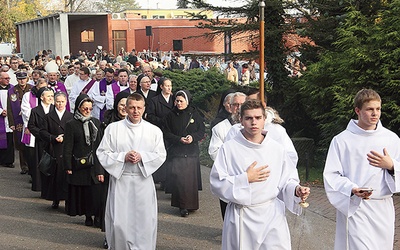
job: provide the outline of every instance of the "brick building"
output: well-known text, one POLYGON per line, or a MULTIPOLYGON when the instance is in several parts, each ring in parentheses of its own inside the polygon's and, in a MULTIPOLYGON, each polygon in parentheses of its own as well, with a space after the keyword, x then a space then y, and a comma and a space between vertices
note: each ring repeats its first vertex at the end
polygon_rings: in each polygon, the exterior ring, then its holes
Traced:
MULTIPOLYGON (((198 21, 192 21, 186 12, 195 12, 201 10, 184 10, 180 9, 166 10, 152 10, 136 9, 126 11, 122 13, 59 13, 44 17, 22 22, 16 24, 17 30, 17 51, 24 54, 25 59, 33 58, 38 50, 51 49, 54 54, 63 56, 71 53, 76 54, 79 50, 93 52, 100 46, 105 50, 117 53, 123 48, 126 52, 135 49, 139 51, 150 49, 152 51, 180 51, 184 53, 205 53, 212 54, 223 53, 225 48, 224 36, 212 41, 200 36, 209 30, 196 28, 198 21)), ((239 52, 253 49, 249 43, 235 42, 236 39, 232 39, 231 47, 233 52, 239 52)), ((212 16, 212 12, 204 12, 208 17, 212 16)))

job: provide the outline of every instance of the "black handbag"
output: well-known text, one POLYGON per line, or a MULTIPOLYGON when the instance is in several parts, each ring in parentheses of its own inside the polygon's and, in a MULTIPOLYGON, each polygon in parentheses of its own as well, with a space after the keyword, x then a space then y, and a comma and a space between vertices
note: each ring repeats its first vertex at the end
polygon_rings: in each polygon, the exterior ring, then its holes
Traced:
POLYGON ((74 157, 75 163, 74 169, 76 170, 80 170, 90 168, 94 165, 94 158, 93 153, 91 150, 88 155, 83 157, 78 157, 72 156, 74 157))
POLYGON ((52 171, 51 170, 56 161, 56 159, 50 155, 47 151, 43 151, 42 157, 41 158, 38 164, 38 168, 40 172, 44 174, 46 176, 50 176, 52 171))

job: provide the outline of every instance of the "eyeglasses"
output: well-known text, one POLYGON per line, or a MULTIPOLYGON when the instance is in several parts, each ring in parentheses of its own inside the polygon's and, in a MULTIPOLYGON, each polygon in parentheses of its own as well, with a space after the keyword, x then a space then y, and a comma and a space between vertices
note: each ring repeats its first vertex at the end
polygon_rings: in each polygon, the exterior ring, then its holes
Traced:
POLYGON ((87 112, 90 111, 94 110, 93 109, 92 107, 88 108, 90 107, 82 107, 83 110, 87 112))
POLYGON ((1 79, 9 80, 12 78, 9 77, 5 77, 1 79))
POLYGON ((141 81, 141 83, 151 83, 151 81, 141 81))

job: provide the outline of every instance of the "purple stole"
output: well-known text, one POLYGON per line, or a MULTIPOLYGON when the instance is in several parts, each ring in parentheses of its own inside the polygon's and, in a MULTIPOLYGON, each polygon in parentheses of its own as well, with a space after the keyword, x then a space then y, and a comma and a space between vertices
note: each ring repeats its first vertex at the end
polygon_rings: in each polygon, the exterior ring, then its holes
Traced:
MULTIPOLYGON (((103 78, 99 83, 99 89, 100 95, 105 96, 105 95, 107 91, 107 83, 105 78, 103 78)), ((104 119, 104 114, 106 110, 106 106, 104 106, 103 109, 100 110, 100 121, 102 122, 104 119)), ((115 82, 115 80, 112 80, 111 84, 114 84, 115 82)))
POLYGON ((17 141, 21 141, 22 135, 23 122, 21 112, 21 103, 19 100, 19 94, 18 92, 14 92, 14 87, 11 87, 8 91, 8 97, 10 101, 12 113, 13 115, 15 127, 15 132, 17 137, 17 141))
POLYGON ((55 92, 55 93, 59 91, 63 92, 65 93, 67 98, 65 99, 67 99, 66 110, 69 111, 70 111, 70 105, 68 95, 68 93, 66 89, 64 84, 61 82, 57 82, 55 86, 48 86, 51 87, 55 92))
MULTIPOLYGON (((5 122, 6 117, 0 114, 0 149, 7 149, 8 144, 7 143, 6 125, 5 122)), ((3 108, 1 101, 0 102, 0 108, 3 108)))
POLYGON ((116 81, 115 83, 114 83, 111 85, 113 93, 114 98, 115 100, 116 95, 120 92, 120 88, 117 83, 116 81))
POLYGON ((97 80, 91 79, 93 80, 89 81, 89 83, 85 86, 81 92, 82 93, 87 94, 88 92, 92 87, 96 81, 97 80))
POLYGON ((126 93, 131 94, 130 89, 129 87, 125 89, 121 92, 128 92, 126 93))
MULTIPOLYGON (((34 96, 32 92, 30 92, 29 97, 29 101, 31 109, 32 109, 37 106, 37 98, 35 94, 34 96)), ((23 131, 23 133, 21 141, 24 144, 30 144, 31 136, 31 134, 25 134, 25 131, 23 131)))

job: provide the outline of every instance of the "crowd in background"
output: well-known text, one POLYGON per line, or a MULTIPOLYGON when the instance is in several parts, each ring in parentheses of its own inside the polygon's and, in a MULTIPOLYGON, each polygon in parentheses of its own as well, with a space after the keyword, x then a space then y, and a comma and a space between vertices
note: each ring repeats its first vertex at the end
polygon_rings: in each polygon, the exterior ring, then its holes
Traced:
MULTIPOLYGON (((3 58, 1 62, 0 95, 0 128, 0 138, 6 145, 0 146, 1 156, 0 165, 14 168, 14 152, 19 152, 21 175, 30 174, 31 191, 39 191, 41 198, 52 201, 51 208, 58 209, 60 202, 65 200, 65 212, 71 216, 85 216, 85 225, 99 227, 105 230, 105 210, 109 176, 97 158, 96 150, 103 136, 103 132, 109 124, 126 119, 127 113, 125 108, 127 97, 133 95, 142 95, 146 105, 143 119, 168 132, 163 136, 168 148, 167 160, 154 175, 154 182, 160 188, 171 194, 171 205, 178 208, 182 217, 199 208, 198 190, 201 190, 201 183, 198 142, 204 137, 204 122, 202 116, 193 105, 190 93, 186 90, 177 91, 176 97, 172 92, 172 81, 153 71, 156 67, 151 57, 144 61, 132 51, 129 61, 120 61, 116 58, 106 57, 104 52, 100 61, 94 60, 82 52, 79 56, 62 58, 53 55, 50 51, 40 51, 35 58, 27 62, 17 57, 3 58), (182 157, 183 152, 187 163, 172 167, 178 158, 182 157), (41 168, 43 162, 48 159, 51 163, 51 169, 46 171, 41 168), (182 171, 182 167, 189 167, 189 171, 182 171), (164 120, 169 113, 172 118, 164 120)), ((181 66, 180 57, 176 56, 170 63, 186 71, 186 66, 181 66)), ((192 64, 193 68, 201 66, 192 64)))

